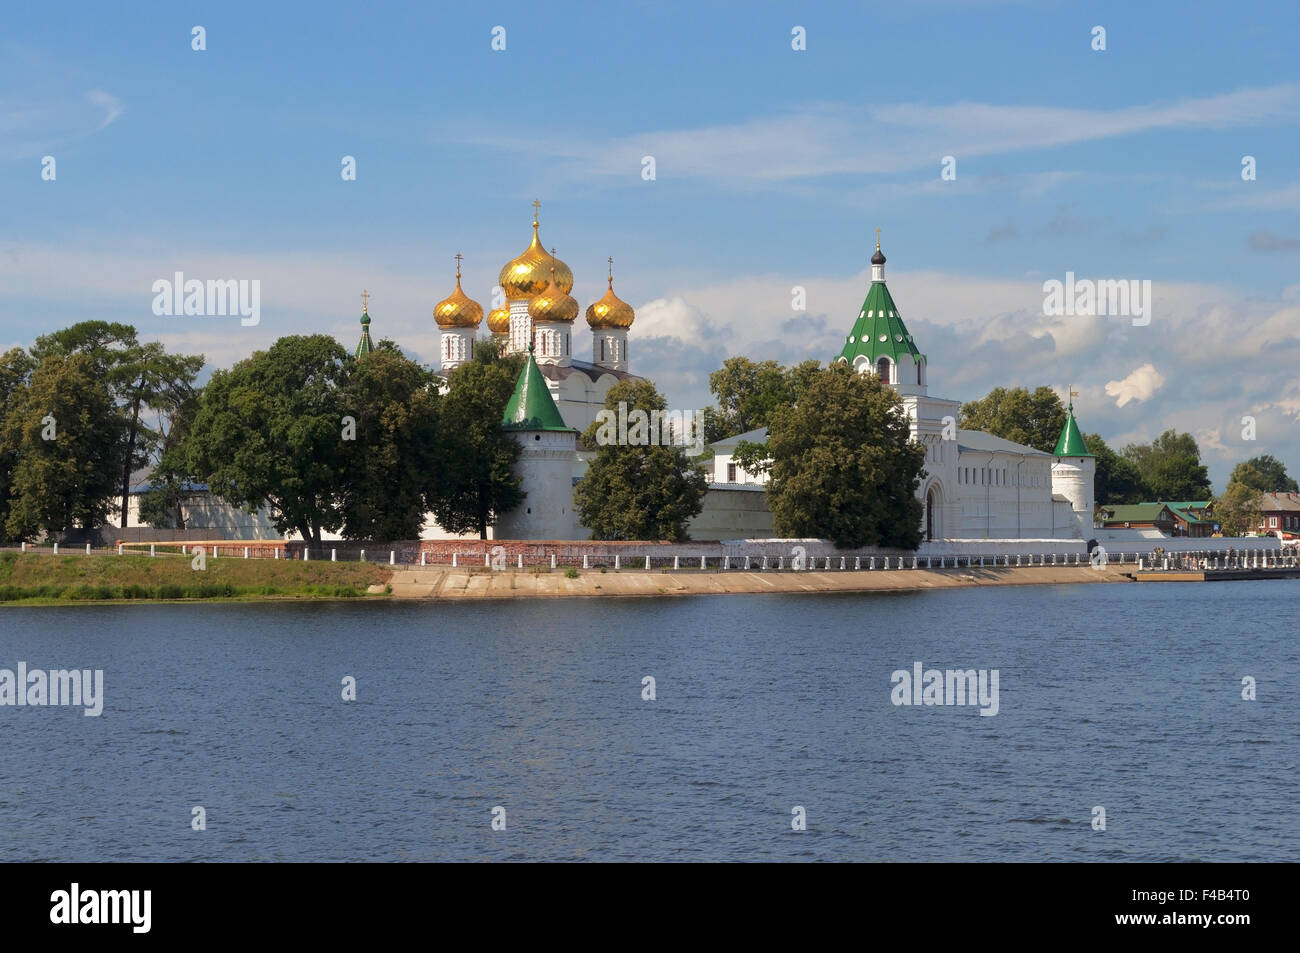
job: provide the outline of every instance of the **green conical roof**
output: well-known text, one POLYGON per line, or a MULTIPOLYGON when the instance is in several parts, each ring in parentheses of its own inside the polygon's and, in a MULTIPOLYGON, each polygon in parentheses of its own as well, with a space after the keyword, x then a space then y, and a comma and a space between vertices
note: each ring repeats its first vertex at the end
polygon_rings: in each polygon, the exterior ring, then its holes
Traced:
POLYGON ((851 364, 860 356, 866 356, 873 364, 881 355, 886 355, 896 364, 901 354, 908 353, 916 361, 923 357, 915 345, 898 312, 884 279, 873 282, 839 357, 851 364))
POLYGON ((369 328, 371 321, 368 311, 364 311, 361 318, 362 332, 360 340, 355 351, 355 357, 359 359, 364 357, 374 350, 369 328))
POLYGON ((527 361, 522 368, 514 391, 506 406, 503 416, 502 429, 508 431, 570 431, 557 408, 533 355, 533 349, 530 344, 527 361))
POLYGON ((1091 457, 1095 455, 1089 453, 1073 414, 1072 402, 1068 407, 1066 423, 1059 437, 1054 450, 1054 455, 1058 457, 1091 457))

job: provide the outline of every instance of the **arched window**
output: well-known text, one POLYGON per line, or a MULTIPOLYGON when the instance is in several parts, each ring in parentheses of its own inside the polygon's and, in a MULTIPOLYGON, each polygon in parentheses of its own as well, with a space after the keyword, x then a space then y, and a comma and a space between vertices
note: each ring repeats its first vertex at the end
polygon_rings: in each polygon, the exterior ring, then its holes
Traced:
POLYGON ((922 378, 922 368, 920 363, 918 363, 916 368, 917 374, 917 380, 916 382, 918 386, 923 383, 922 378))
POLYGON ((890 379, 890 362, 888 358, 882 356, 877 362, 877 373, 880 379, 884 383, 889 383, 890 379))

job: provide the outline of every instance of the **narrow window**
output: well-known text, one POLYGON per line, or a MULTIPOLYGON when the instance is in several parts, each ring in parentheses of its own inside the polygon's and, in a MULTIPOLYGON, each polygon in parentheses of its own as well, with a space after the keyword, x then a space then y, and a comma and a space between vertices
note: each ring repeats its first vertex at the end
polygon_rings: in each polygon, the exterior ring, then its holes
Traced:
POLYGON ((736 465, 730 462, 727 466, 727 483, 736 483, 736 465))

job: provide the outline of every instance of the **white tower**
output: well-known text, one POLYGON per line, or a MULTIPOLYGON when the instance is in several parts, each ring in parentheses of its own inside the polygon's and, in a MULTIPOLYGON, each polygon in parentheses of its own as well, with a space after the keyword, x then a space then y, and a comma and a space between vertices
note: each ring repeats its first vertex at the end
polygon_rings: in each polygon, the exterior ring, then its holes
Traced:
POLYGON ((593 364, 610 369, 628 371, 627 333, 635 318, 634 309, 615 295, 612 289, 612 257, 609 257, 608 290, 601 299, 588 307, 585 315, 593 334, 593 364))
POLYGON ((464 294, 460 284, 461 274, 460 263, 463 257, 458 253, 455 257, 457 261, 456 286, 452 294, 435 306, 434 317, 440 329, 440 349, 441 367, 444 374, 473 358, 475 337, 483 316, 482 307, 464 294))
MULTIPOLYGON (((1067 409, 1067 419, 1054 450, 1055 460, 1052 467, 1052 491, 1054 496, 1058 494, 1069 500, 1076 520, 1073 536, 1086 539, 1092 533, 1095 508, 1095 456, 1089 453, 1073 414, 1072 398, 1067 409)), ((1071 389, 1071 398, 1075 395, 1071 389)))
MULTIPOLYGON (((533 299, 544 293, 552 281, 562 294, 569 295, 573 286, 573 276, 569 267, 546 250, 540 242, 538 214, 541 202, 534 201, 533 236, 527 249, 519 256, 506 264, 500 271, 499 284, 505 296, 509 313, 508 330, 508 352, 523 353, 534 343, 534 320, 528 310, 533 299)), ((563 357, 571 348, 571 341, 560 337, 557 357, 563 357)), ((538 357, 549 364, 551 355, 539 353, 538 357)), ((552 332, 558 332, 558 328, 548 328, 552 332)))
POLYGON ((494 531, 495 539, 548 540, 575 538, 578 527, 573 502, 573 462, 576 451, 576 431, 564 424, 534 357, 533 348, 528 348, 528 357, 503 415, 502 429, 512 433, 522 448, 515 469, 526 496, 518 506, 498 519, 494 531))

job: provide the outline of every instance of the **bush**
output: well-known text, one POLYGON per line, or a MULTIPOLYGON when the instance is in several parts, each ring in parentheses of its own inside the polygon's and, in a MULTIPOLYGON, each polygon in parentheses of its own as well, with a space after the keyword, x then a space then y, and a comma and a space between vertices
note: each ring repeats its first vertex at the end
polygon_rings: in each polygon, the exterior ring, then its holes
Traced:
POLYGON ((566 578, 575 579, 579 577, 579 574, 576 568, 571 567, 566 570, 565 574, 566 578))

